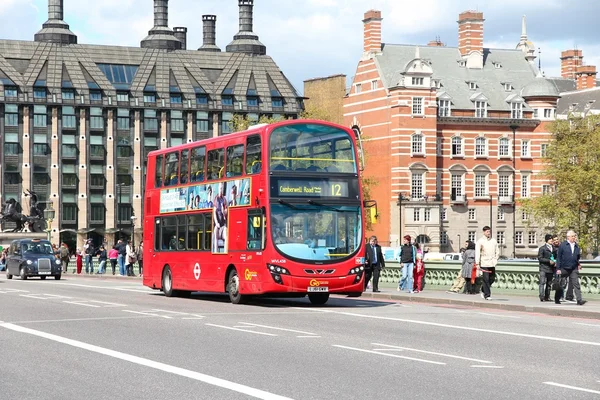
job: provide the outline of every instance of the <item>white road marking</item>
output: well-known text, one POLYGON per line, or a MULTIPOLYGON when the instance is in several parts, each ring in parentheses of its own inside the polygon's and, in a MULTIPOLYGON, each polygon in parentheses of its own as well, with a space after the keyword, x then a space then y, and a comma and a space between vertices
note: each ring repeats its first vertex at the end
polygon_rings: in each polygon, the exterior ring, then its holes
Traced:
POLYGON ((0 290, 0 294, 4 294, 21 293, 27 293, 30 291, 24 290, 12 289, 8 288, 6 289, 0 290))
POLYGON ((89 304, 83 301, 64 301, 63 303, 71 304, 76 305, 90 307, 96 308, 100 308, 102 306, 91 304, 89 304))
POLYGON ((446 365, 446 363, 427 360, 409 357, 386 353, 363 349, 339 345, 333 345, 333 347, 368 353, 397 358, 426 363, 440 365, 446 365))
POLYGON ((242 329, 233 327, 229 327, 220 325, 206 323, 208 324, 205 325, 215 327, 232 330, 245 332, 262 335, 269 336, 278 336, 275 334, 261 332, 257 332, 246 329, 242 329))
POLYGON ((131 313, 149 316, 158 317, 166 319, 172 319, 172 317, 171 316, 167 316, 161 315, 154 313, 144 312, 128 310, 123 310, 121 311, 131 313))
POLYGON ((391 349, 395 349, 408 351, 412 351, 427 354, 434 355, 451 358, 483 363, 486 364, 492 364, 492 362, 488 361, 471 358, 441 353, 433 352, 405 347, 388 345, 384 344, 376 343, 371 343, 372 345, 377 346, 387 347, 391 349))
POLYGON ((70 299, 73 297, 57 295, 49 294, 22 294, 18 296, 29 298, 44 300, 63 299, 70 299))
POLYGON ((600 328, 600 325, 599 324, 595 324, 579 323, 575 323, 575 324, 583 326, 587 326, 600 328))
POLYGON ((189 313, 181 312, 172 311, 159 309, 153 309, 148 311, 149 312, 161 312, 173 314, 178 315, 190 315, 189 313))
POLYGON ((553 382, 543 382, 544 384, 563 388, 568 389, 585 392, 597 394, 600 394, 600 391, 599 391, 583 388, 567 385, 557 383, 553 382))
POLYGON ((306 335, 316 335, 313 333, 296 330, 291 329, 274 327, 270 326, 256 324, 252 323, 240 322, 238 323, 252 327, 259 327, 267 329, 277 330, 284 331, 306 335))
POLYGON ((369 319, 377 319, 391 321, 402 322, 420 325, 431 326, 468 331, 487 333, 510 336, 527 338, 539 340, 543 340, 561 342, 565 343, 595 346, 600 347, 600 342, 594 342, 556 337, 542 336, 530 334, 485 329, 439 323, 418 320, 414 320, 390 317, 360 314, 348 312, 344 312, 329 310, 314 308, 300 308, 305 310, 309 310, 314 312, 329 313, 369 319))
POLYGON ((298 336, 295 337, 299 338, 321 338, 321 336, 312 335, 304 336, 306 335, 302 335, 298 336))
POLYGON ((201 320, 205 318, 203 316, 199 316, 197 317, 187 317, 181 319, 183 320, 201 320))
POLYGON ((477 312, 477 314, 488 316, 505 318, 509 318, 520 319, 521 317, 519 316, 515 316, 499 314, 487 313, 481 312, 477 312))
POLYGON ((472 368, 486 368, 497 369, 501 369, 505 367, 501 366, 485 365, 471 365, 472 368))
POLYGON ((149 316, 132 316, 128 317, 102 317, 92 318, 94 317, 87 318, 65 319, 43 320, 16 321, 11 322, 17 324, 29 324, 42 323, 65 322, 78 322, 91 321, 114 320, 139 319, 145 318, 149 316))
POLYGON ((36 330, 31 329, 12 324, 0 324, 1 327, 18 332, 28 334, 96 353, 165 372, 199 381, 214 386, 233 391, 256 398, 267 400, 293 400, 290 398, 286 397, 219 378, 167 364, 162 363, 132 355, 78 341, 36 330))

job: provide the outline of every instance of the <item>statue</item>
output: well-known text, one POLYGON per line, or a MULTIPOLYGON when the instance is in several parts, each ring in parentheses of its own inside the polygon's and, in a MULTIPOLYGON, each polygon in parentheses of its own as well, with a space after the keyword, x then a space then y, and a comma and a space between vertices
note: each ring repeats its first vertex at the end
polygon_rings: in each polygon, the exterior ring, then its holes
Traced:
POLYGON ((22 208, 19 202, 17 202, 13 197, 5 202, 4 209, 1 215, 0 222, 5 222, 3 221, 12 222, 16 223, 16 228, 11 231, 13 232, 22 232, 24 228, 24 217, 21 212, 22 212, 22 208))
POLYGON ((30 215, 28 216, 23 215, 21 205, 13 198, 6 201, 3 212, 0 213, 0 223, 5 221, 14 223, 17 225, 11 232, 31 232, 40 233, 44 232, 46 226, 46 222, 43 216, 43 213, 38 204, 38 198, 36 193, 30 190, 26 190, 25 196, 31 198, 30 205, 30 215))

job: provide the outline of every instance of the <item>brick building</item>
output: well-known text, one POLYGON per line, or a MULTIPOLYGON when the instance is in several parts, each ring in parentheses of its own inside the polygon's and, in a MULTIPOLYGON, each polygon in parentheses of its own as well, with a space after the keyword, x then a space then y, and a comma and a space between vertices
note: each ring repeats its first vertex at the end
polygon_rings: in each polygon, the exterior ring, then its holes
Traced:
POLYGON ((52 238, 74 244, 89 236, 99 241, 105 235, 111 242, 115 235, 131 235, 133 215, 137 216, 134 233, 141 234, 146 155, 149 151, 228 133, 233 113, 240 113, 258 121, 259 115, 295 117, 303 107, 301 98, 276 64, 266 53, 266 48, 253 31, 253 0, 239 0, 240 16, 239 31, 223 53, 215 44, 216 15, 203 15, 204 44, 197 50, 187 50, 187 29, 183 27, 168 28, 168 0, 154 0, 154 26, 138 48, 130 47, 77 44, 77 37, 63 20, 63 0, 49 0, 49 18, 32 41, 0 40, 0 144, 0 201, 15 198, 26 207, 28 200, 22 193, 27 189, 35 189, 44 205, 51 200, 58 213, 52 224, 52 238))
POLYGON ((313 107, 318 108, 326 113, 329 121, 340 124, 344 124, 343 112, 344 98, 346 94, 346 75, 341 74, 322 78, 315 78, 304 81, 304 86, 305 106, 308 111, 313 107))
POLYGON ((482 12, 467 11, 460 14, 458 20, 458 47, 447 47, 438 38, 425 46, 386 44, 381 41, 382 16, 380 11, 370 10, 364 16, 364 52, 358 64, 349 93, 344 100, 344 125, 358 127, 367 139, 366 148, 368 156, 366 174, 379 180, 372 191, 380 216, 374 232, 385 245, 398 246, 400 235, 409 234, 434 251, 457 251, 465 240, 479 238, 483 225, 491 225, 505 257, 534 256, 543 237, 543 231, 532 224, 520 207, 520 200, 551 190, 551 184, 538 174, 543 170, 542 156, 549 141, 548 125, 554 119, 560 92, 567 91, 595 84, 595 67, 584 67, 570 51, 563 54, 563 78, 546 79, 536 67, 535 46, 528 40, 525 17, 522 22, 522 36, 514 49, 491 49, 484 46, 484 18, 482 12))

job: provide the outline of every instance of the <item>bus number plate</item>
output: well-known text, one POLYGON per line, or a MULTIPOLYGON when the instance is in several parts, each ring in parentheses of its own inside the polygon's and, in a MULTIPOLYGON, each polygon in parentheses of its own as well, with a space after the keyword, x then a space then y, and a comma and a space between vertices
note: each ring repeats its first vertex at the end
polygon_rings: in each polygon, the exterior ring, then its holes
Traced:
POLYGON ((328 292, 328 287, 323 287, 319 286, 321 287, 308 287, 308 292, 328 292))

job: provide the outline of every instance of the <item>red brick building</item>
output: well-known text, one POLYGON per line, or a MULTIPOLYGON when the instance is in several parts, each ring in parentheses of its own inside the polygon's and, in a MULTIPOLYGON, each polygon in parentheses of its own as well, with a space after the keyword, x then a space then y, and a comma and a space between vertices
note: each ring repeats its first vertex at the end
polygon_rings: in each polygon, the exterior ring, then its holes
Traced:
POLYGON ((409 234, 434 251, 457 251, 465 240, 478 238, 484 225, 491 225, 505 257, 535 255, 545 232, 533 225, 520 206, 520 199, 536 196, 552 189, 550 183, 541 176, 543 154, 551 138, 547 125, 554 119, 560 92, 574 89, 574 79, 580 88, 595 84, 595 67, 584 66, 571 52, 563 53, 563 79, 546 79, 537 69, 534 45, 528 40, 524 17, 521 37, 515 49, 490 49, 484 47, 484 20, 482 12, 467 11, 460 14, 458 20, 458 47, 447 47, 437 39, 424 46, 385 44, 381 42, 382 16, 380 11, 370 10, 364 16, 364 53, 359 61, 351 87, 344 101, 344 121, 346 125, 359 127, 365 140, 367 156, 366 175, 377 179, 378 183, 372 190, 373 198, 378 201, 379 220, 373 231, 384 245, 397 246, 402 235, 409 234))

